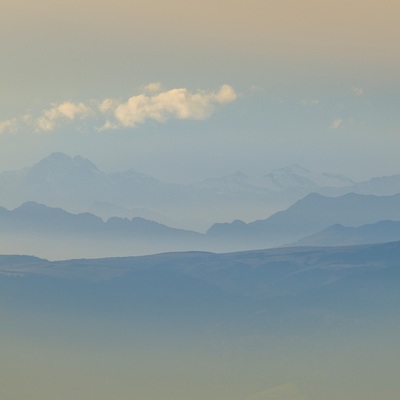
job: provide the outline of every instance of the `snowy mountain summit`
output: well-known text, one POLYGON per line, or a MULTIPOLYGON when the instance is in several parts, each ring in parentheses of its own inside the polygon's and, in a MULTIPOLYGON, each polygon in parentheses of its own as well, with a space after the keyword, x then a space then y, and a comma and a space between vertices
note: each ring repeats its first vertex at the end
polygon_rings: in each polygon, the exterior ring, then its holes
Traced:
POLYGON ((263 184, 269 189, 277 191, 282 191, 294 189, 306 189, 313 190, 326 187, 344 187, 354 185, 354 181, 342 175, 327 173, 319 173, 311 171, 296 164, 287 167, 274 170, 270 173, 264 176, 263 177, 263 184))

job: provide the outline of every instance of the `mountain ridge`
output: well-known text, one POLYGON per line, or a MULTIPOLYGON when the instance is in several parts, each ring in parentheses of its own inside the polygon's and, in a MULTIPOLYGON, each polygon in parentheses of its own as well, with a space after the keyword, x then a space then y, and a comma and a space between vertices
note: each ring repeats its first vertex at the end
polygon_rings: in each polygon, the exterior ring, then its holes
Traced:
POLYGON ((299 187, 300 178, 296 178, 297 184, 292 189, 284 185, 280 188, 270 186, 263 177, 255 178, 247 176, 239 171, 227 176, 207 179, 199 183, 183 184, 165 182, 131 168, 125 171, 108 173, 102 171, 91 161, 80 156, 70 157, 61 152, 51 154, 30 167, 19 171, 8 171, 0 173, 0 204, 13 209, 23 202, 32 200, 53 207, 59 207, 74 213, 88 211, 94 212, 102 218, 111 217, 110 210, 114 211, 119 217, 151 216, 161 222, 196 230, 206 230, 218 217, 223 220, 242 219, 250 221, 269 215, 278 210, 287 207, 294 201, 309 193, 311 187, 315 190, 325 190, 319 183, 309 184, 311 178, 321 181, 331 174, 316 174, 297 166, 297 172, 289 167, 285 169, 286 174, 299 177, 302 173, 308 175, 307 186, 299 187), (110 207, 98 207, 99 202, 110 207))
POLYGON ((310 235, 333 224, 339 223, 356 226, 388 219, 396 220, 400 219, 400 194, 389 196, 364 195, 352 193, 337 197, 328 197, 320 194, 312 193, 301 199, 285 210, 278 212, 263 220, 258 220, 246 224, 235 221, 234 223, 214 224, 206 233, 212 237, 219 238, 234 238, 236 244, 241 241, 257 243, 266 247, 283 245, 298 240, 302 237, 310 235))
POLYGON ((390 242, 400 240, 400 221, 386 220, 382 220, 371 224, 367 224, 356 227, 351 227, 340 224, 331 225, 323 230, 301 239, 294 243, 292 245, 307 246, 332 246, 349 245, 366 244, 390 242))

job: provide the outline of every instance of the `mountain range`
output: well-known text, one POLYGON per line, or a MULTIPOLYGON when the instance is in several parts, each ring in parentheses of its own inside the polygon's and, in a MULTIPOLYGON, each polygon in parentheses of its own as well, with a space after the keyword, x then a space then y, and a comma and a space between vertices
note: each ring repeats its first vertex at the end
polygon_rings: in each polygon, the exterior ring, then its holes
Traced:
POLYGON ((284 209, 311 192, 332 196, 336 196, 351 192, 366 194, 388 195, 400 192, 400 176, 376 178, 366 182, 356 183, 344 176, 327 173, 315 173, 297 165, 275 170, 266 175, 258 177, 249 177, 239 171, 224 177, 208 179, 198 183, 184 184, 165 182, 132 169, 126 171, 109 173, 103 172, 92 162, 80 156, 70 157, 62 153, 53 153, 32 166, 18 171, 8 171, 0 173, 0 205, 9 208, 15 208, 27 201, 34 201, 48 206, 61 208, 74 213, 90 212, 105 219, 115 216, 128 218, 139 217, 182 228, 203 231, 207 230, 214 222, 224 222, 239 219, 248 222, 267 217, 277 211, 284 209))
POLYGON ((356 183, 343 176, 331 174, 317 174, 296 165, 278 170, 258 178, 251 178, 239 171, 227 177, 208 179, 197 184, 185 185, 165 182, 133 170, 111 173, 102 172, 90 161, 79 156, 72 158, 62 153, 54 153, 32 166, 20 171, 8 171, 0 174, 0 200, 5 206, 23 201, 11 210, 0 207, 0 234, 3 252, 33 254, 53 259, 77 257, 98 257, 194 250, 222 252, 276 247, 290 244, 303 245, 328 245, 372 243, 399 239, 396 221, 400 221, 400 194, 377 195, 356 193, 347 191, 390 193, 396 190, 397 176, 376 178, 366 182, 356 183), (250 219, 240 218, 244 216, 272 214, 268 217, 250 219), (280 211, 267 213, 275 205, 279 204, 280 211), (214 222, 233 218, 233 222, 214 222), (296 200, 285 206, 292 198, 296 200))
POLYGON ((353 227, 345 226, 341 224, 336 224, 311 235, 301 239, 294 244, 299 246, 330 246, 351 245, 375 243, 381 243, 400 240, 400 221, 386 220, 385 220, 374 223, 353 227))
POLYGON ((224 252, 229 251, 259 249, 283 246, 292 243, 299 245, 322 245, 357 244, 399 240, 398 226, 400 219, 400 194, 389 196, 381 196, 350 194, 337 197, 329 197, 317 194, 310 194, 283 211, 278 212, 266 219, 247 223, 237 220, 231 223, 217 223, 212 225, 205 234, 194 231, 174 228, 157 222, 137 217, 131 219, 116 217, 112 217, 105 221, 99 217, 89 213, 73 214, 59 208, 54 208, 33 202, 27 202, 11 211, 0 207, 0 235, 3 253, 18 253, 33 254, 54 259, 84 257, 99 257, 123 255, 148 254, 169 251, 180 251, 195 250, 224 252))
POLYGON ((49 207, 35 202, 27 202, 13 210, 0 208, 0 237, 2 245, 2 253, 13 253, 37 254, 52 258, 85 257, 95 257, 115 255, 147 254, 155 252, 178 250, 186 250, 203 246, 204 235, 196 232, 180 229, 172 228, 156 222, 137 217, 131 219, 114 217, 104 221, 99 217, 89 213, 72 214, 60 208, 49 207))
POLYGON ((265 247, 280 246, 295 241, 305 236, 313 234, 334 224, 344 224, 348 226, 358 226, 385 220, 400 220, 400 194, 389 196, 364 195, 352 193, 337 197, 329 197, 313 193, 298 201, 286 210, 278 212, 266 219, 247 223, 237 220, 231 223, 215 224, 208 230, 207 235, 232 245, 232 249, 236 246, 257 246, 261 248, 265 247))
MULTIPOLYGON (((54 154, 36 165, 23 171, 0 174, 1 196, 10 198, 17 194, 29 200, 11 209, 0 207, 0 241, 1 251, 0 260, 0 305, 3 375, 13 366, 20 380, 20 365, 28 366, 24 380, 36 372, 43 359, 43 348, 53 357, 46 370, 43 386, 50 382, 54 366, 73 358, 76 376, 87 381, 87 371, 95 371, 100 360, 108 367, 101 379, 107 381, 115 369, 125 372, 131 388, 138 387, 146 375, 158 377, 174 368, 171 362, 179 354, 183 366, 176 375, 177 386, 198 376, 198 389, 193 393, 168 396, 170 384, 165 384, 157 396, 148 392, 148 385, 142 385, 147 398, 202 398, 249 400, 278 398, 314 399, 364 398, 398 399, 397 385, 384 393, 371 391, 386 384, 388 371, 393 371, 393 383, 399 381, 387 358, 399 359, 396 353, 400 325, 397 317, 399 304, 400 194, 390 192, 395 177, 357 184, 344 177, 327 174, 314 174, 296 165, 259 178, 249 178, 241 172, 191 185, 166 183, 133 170, 110 174, 102 172, 91 162, 82 158, 54 154), (175 227, 189 215, 189 225, 200 219, 205 226, 209 220, 225 220, 230 215, 264 215, 275 201, 282 208, 291 199, 295 201, 266 218, 211 224, 205 233, 175 227), (299 365, 290 377, 299 386, 289 386, 289 391, 265 390, 257 384, 274 373, 278 383, 293 365, 299 365), (227 371, 238 385, 229 395, 204 396, 204 381, 216 380, 223 394, 226 385, 220 371, 227 371), (341 395, 351 372, 367 368, 367 376, 377 379, 367 389, 357 380, 346 397, 341 395), (321 379, 321 366, 331 364, 336 356, 336 364, 324 370, 325 381, 340 382, 329 397, 321 379), (80 355, 89 348, 93 365, 80 367, 80 355), (380 195, 348 193, 349 188, 367 191, 378 187, 380 195), (240 395, 245 374, 250 383, 240 395), (311 373, 303 379, 305 360, 311 373), (199 359, 206 351, 207 355, 199 368, 199 359), (32 349, 38 349, 36 357, 30 359, 32 349), (19 363, 15 363, 15 354, 22 354, 19 363), (53 351, 65 345, 65 352, 53 351)), ((115 398, 114 387, 104 398, 115 398)))

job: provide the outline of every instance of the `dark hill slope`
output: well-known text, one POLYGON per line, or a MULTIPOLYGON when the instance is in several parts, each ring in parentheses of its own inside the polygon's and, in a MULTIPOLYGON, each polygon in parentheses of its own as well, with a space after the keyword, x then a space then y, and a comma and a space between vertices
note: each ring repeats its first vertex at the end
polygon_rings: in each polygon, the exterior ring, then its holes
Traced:
POLYGON ((311 194, 300 200, 286 210, 276 213, 264 220, 255 221, 247 224, 237 220, 230 224, 215 224, 207 232, 207 236, 223 239, 226 243, 230 241, 236 245, 241 242, 249 245, 265 247, 281 245, 301 238, 307 235, 313 234, 334 224, 343 224, 349 226, 357 226, 384 220, 400 220, 400 194, 389 196, 362 195, 351 193, 338 197, 328 197, 317 194, 311 194))

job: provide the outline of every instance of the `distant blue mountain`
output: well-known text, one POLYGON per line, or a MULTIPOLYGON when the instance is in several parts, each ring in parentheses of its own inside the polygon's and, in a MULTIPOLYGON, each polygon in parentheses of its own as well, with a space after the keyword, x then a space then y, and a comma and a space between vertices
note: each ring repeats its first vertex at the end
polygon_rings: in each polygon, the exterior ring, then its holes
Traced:
POLYGON ((84 256, 98 257, 103 255, 134 254, 153 253, 171 250, 186 250, 203 246, 205 237, 203 234, 187 230, 172 228, 159 223, 141 218, 134 218, 130 219, 114 217, 104 221, 100 218, 89 213, 72 214, 60 208, 54 208, 33 202, 28 202, 10 211, 4 208, 0 208, 0 238, 2 245, 2 252, 14 252, 39 255, 44 257, 61 258, 84 256))
POLYGON ((173 228, 157 222, 137 217, 132 219, 115 217, 110 218, 106 221, 90 213, 73 214, 59 208, 53 208, 33 202, 28 202, 11 211, 0 207, 0 235, 4 248, 8 251, 35 255, 52 258, 93 257, 157 253, 167 251, 201 250, 214 251, 226 251, 245 250, 276 247, 292 243, 326 229, 326 231, 297 243, 304 245, 358 244, 397 240, 397 224, 388 222, 358 229, 345 229, 341 225, 355 228, 363 225, 376 223, 383 220, 394 221, 399 220, 400 210, 400 194, 389 196, 378 196, 349 194, 335 198, 314 194, 310 194, 286 210, 274 214, 269 218, 248 223, 238 220, 223 224, 215 224, 204 234, 189 230, 173 228))
POLYGON ((111 234, 117 237, 122 236, 139 235, 150 236, 156 238, 163 235, 170 238, 175 236, 194 237, 203 237, 198 233, 190 231, 172 228, 159 223, 140 218, 135 218, 131 219, 114 217, 109 219, 105 222, 100 218, 89 213, 72 214, 60 208, 54 208, 33 202, 26 202, 19 207, 10 211, 4 208, 0 209, 0 232, 22 232, 26 233, 33 232, 37 234, 48 233, 55 235, 71 234, 78 235, 84 235, 93 234, 106 236, 111 234))
POLYGON ((100 170, 93 162, 80 156, 70 157, 60 152, 51 154, 32 166, 19 171, 9 171, 0 173, 0 205, 13 208, 26 201, 34 201, 52 207, 58 207, 76 213, 89 211, 103 218, 114 216, 131 218, 138 217, 156 220, 161 223, 204 231, 217 220, 229 221, 235 218, 250 221, 260 218, 287 207, 297 200, 312 192, 332 194, 350 191, 355 182, 343 176, 324 173, 316 173, 296 165, 276 170, 267 175, 259 177, 250 177, 239 171, 227 176, 210 178, 198 183, 184 184, 169 183, 131 169, 126 171, 109 173, 100 170))
POLYGON ((207 236, 235 243, 244 243, 267 247, 279 245, 297 240, 303 237, 317 232, 334 224, 341 224, 349 226, 357 226, 384 220, 400 220, 400 194, 389 196, 362 195, 350 193, 339 197, 328 197, 318 194, 311 194, 300 200, 286 210, 275 213, 271 217, 246 224, 240 221, 235 221, 229 224, 215 224, 208 230, 207 236))
POLYGON ((400 221, 391 221, 386 220, 371 224, 364 225, 356 227, 349 227, 338 224, 333 225, 319 232, 299 240, 294 244, 302 246, 328 246, 351 245, 400 241, 400 221))
POLYGON ((390 195, 400 193, 400 173, 395 175, 389 176, 375 177, 366 181, 357 183, 352 187, 352 191, 362 194, 390 195))

